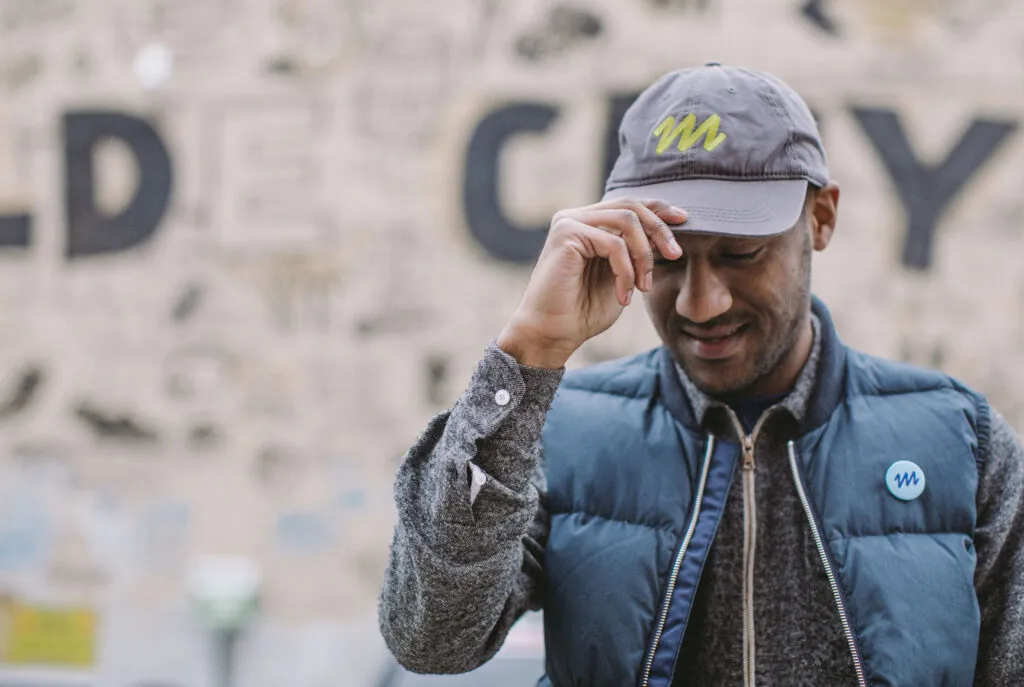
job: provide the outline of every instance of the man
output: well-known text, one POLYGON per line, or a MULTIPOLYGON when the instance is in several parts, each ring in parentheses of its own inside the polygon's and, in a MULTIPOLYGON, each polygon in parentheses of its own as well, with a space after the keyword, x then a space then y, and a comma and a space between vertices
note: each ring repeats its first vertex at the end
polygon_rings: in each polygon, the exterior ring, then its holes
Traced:
POLYGON ((704 685, 1024 685, 1024 454, 1010 427, 981 397, 943 374, 875 359, 841 345, 825 306, 810 295, 811 253, 827 248, 836 226, 839 189, 830 178, 816 125, 805 103, 787 86, 768 74, 711 64, 668 74, 645 91, 628 111, 620 129, 621 152, 600 204, 558 212, 520 305, 481 362, 465 393, 450 412, 436 418, 405 458, 396 479, 398 522, 380 604, 381 629, 397 660, 416 672, 468 672, 495 654, 515 620, 528 609, 544 609, 547 673, 540 684, 564 687, 704 685), (579 346, 613 324, 638 288, 663 345, 658 350, 562 375, 564 363, 579 346))

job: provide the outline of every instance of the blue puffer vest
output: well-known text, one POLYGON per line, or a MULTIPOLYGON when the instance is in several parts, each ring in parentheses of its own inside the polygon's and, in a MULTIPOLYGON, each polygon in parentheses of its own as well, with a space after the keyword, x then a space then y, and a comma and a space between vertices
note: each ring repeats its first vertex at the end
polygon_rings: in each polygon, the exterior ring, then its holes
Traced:
MULTIPOLYGON (((825 308, 816 298, 812 306, 821 323, 822 351, 817 383, 799 436, 789 445, 791 465, 810 529, 830 577, 854 661, 866 685, 970 685, 974 677, 980 619, 973 581, 978 463, 988 451, 989 411, 984 399, 942 374, 876 359, 843 347, 825 308), (914 461, 926 475, 926 489, 918 499, 903 502, 890 494, 884 482, 889 465, 900 460, 914 461)), ((669 687, 694 594, 722 512, 741 446, 702 434, 665 348, 632 357, 568 373, 547 418, 541 441, 549 489, 550 533, 545 554, 544 612, 547 674, 539 684, 561 687, 645 686, 669 687)))

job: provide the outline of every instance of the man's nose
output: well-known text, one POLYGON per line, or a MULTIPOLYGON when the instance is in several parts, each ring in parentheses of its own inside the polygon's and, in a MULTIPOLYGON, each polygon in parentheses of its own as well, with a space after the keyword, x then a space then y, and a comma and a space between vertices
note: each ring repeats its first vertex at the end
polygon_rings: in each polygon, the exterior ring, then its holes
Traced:
POLYGON ((687 268, 683 276, 676 302, 676 311, 687 320, 698 323, 706 322, 726 313, 733 307, 731 293, 727 285, 709 264, 693 261, 687 268))

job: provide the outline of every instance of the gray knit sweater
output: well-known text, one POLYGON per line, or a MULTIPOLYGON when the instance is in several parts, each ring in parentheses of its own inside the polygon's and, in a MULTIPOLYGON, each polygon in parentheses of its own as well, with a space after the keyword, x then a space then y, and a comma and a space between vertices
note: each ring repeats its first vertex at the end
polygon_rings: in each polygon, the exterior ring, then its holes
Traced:
MULTIPOLYGON (((526 611, 540 609, 538 589, 543 582, 543 548, 547 533, 543 471, 537 459, 540 432, 563 371, 526 368, 492 344, 487 350, 464 394, 450 411, 437 416, 404 458, 395 482, 398 519, 379 606, 380 629, 392 653, 407 669, 423 673, 467 672, 487 661, 500 647, 512 624, 526 611)), ((830 590, 786 464, 785 437, 804 413, 816 379, 819 344, 816 325, 813 352, 792 390, 764 424, 756 445, 757 547, 755 569, 756 684, 763 685, 855 685, 853 665, 830 590)), ((1024 685, 1024 452, 1011 427, 993 411, 991 450, 979 479, 976 588, 983 618, 975 685, 1024 685)), ((737 685, 743 681, 742 586, 743 505, 740 479, 735 480, 698 589, 676 672, 689 685, 737 685)), ((707 430, 735 439, 735 430, 722 405, 704 395, 680 372, 689 400, 707 430)))

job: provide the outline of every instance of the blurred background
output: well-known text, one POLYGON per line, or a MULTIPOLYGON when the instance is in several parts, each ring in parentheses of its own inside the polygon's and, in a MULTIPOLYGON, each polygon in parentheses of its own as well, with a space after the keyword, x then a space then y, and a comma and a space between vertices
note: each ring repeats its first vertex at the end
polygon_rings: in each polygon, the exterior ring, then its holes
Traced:
MULTIPOLYGON (((484 348, 516 306, 554 210, 596 201, 617 149, 615 126, 635 94, 664 71, 716 61, 775 72, 804 95, 820 121, 833 172, 843 191, 836 241, 815 260, 815 291, 830 305, 844 340, 872 353, 940 368, 984 391, 1017 428, 1024 428, 1024 264, 1024 4, 1002 0, 433 0, 0 0, 0 687, 317 687, 434 684, 531 684, 542 669, 539 617, 524 619, 488 676, 420 681, 395 671, 376 628, 376 601, 394 519, 390 485, 401 455, 432 416, 456 400, 484 348)), ((653 347, 657 340, 638 302, 611 331, 587 344, 570 363, 584 365, 653 347)))

